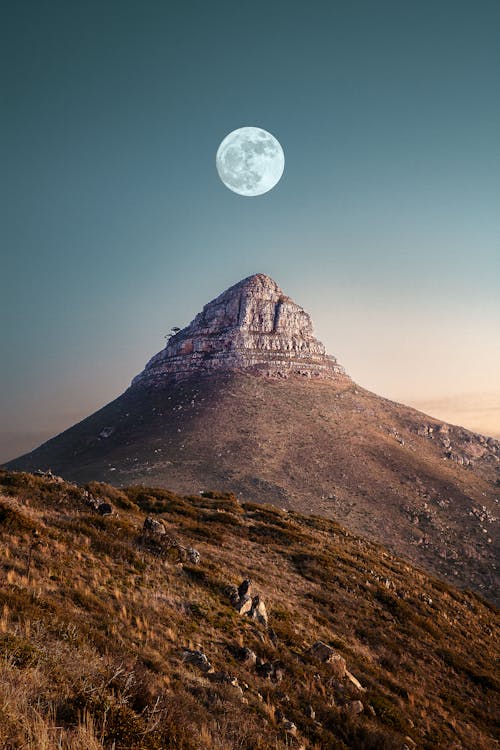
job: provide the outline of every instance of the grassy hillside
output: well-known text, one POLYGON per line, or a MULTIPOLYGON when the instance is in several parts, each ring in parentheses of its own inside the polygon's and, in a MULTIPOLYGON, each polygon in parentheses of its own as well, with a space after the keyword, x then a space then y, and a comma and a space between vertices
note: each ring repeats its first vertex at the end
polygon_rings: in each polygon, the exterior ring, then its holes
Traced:
POLYGON ((1 748, 153 750, 172 747, 180 750, 285 748, 372 749, 434 748, 489 750, 500 745, 494 734, 498 705, 496 610, 472 593, 459 591, 400 561, 382 547, 351 534, 333 521, 250 503, 239 504, 232 495, 179 496, 165 490, 134 487, 122 491, 94 482, 86 489, 50 478, 0 471, 0 744, 1 748), (236 611, 232 587, 246 578, 252 579, 252 592, 266 605, 268 624, 236 611), (309 650, 318 640, 331 647, 329 664, 309 650), (144 520, 149 516, 162 522, 167 533, 143 532, 144 520), (100 501, 112 504, 113 514, 103 515, 94 508, 100 501))

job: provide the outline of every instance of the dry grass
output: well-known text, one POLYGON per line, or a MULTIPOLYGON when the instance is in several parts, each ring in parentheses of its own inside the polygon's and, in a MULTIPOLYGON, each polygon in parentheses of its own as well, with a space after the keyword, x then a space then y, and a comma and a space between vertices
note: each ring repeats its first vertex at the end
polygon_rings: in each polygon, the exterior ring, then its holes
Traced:
POLYGON ((116 514, 107 518, 89 512, 82 488, 29 475, 2 472, 0 476, 0 666, 0 748, 155 750, 161 748, 239 750, 294 747, 369 750, 396 750, 413 741, 422 750, 472 748, 486 750, 499 746, 495 730, 495 710, 498 706, 496 610, 476 596, 433 579, 374 544, 353 535, 334 522, 253 504, 240 505, 233 496, 212 493, 184 498, 167 491, 141 487, 120 491, 94 484, 92 491, 115 504, 116 514), (139 542, 145 510, 156 513, 183 546, 195 545, 202 555, 200 565, 179 564, 171 557, 153 554, 139 542), (225 587, 250 576, 269 609, 271 631, 236 613, 228 601, 225 587), (328 666, 314 662, 304 651, 319 638, 338 650, 366 691, 361 692, 347 680, 334 680, 328 666), (236 676, 243 690, 213 680, 182 661, 183 648, 202 648, 215 668, 236 676), (282 670, 282 680, 265 678, 238 660, 238 649, 244 645, 282 670), (300 740, 287 733, 277 711, 296 724, 300 740), (346 707, 352 700, 362 701, 363 713, 349 717, 346 707))

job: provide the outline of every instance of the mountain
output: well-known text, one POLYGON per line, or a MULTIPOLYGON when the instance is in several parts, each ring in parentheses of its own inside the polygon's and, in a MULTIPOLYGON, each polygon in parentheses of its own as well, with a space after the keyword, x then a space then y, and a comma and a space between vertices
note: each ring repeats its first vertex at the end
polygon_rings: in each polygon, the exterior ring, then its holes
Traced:
POLYGON ((28 454, 8 463, 8 468, 26 471, 51 470, 77 483, 100 479, 118 486, 141 483, 162 485, 176 492, 211 489, 234 492, 242 500, 262 502, 336 519, 441 577, 498 601, 496 562, 499 550, 497 516, 500 491, 500 441, 440 421, 367 391, 353 382, 313 335, 310 316, 265 275, 259 273, 240 282, 206 305, 189 326, 176 333, 135 379, 125 393, 99 411, 28 454))
POLYGON ((474 593, 461 591, 412 567, 379 545, 353 534, 334 521, 258 504, 238 502, 234 495, 213 493, 183 497, 159 488, 132 487, 121 490, 95 481, 82 488, 55 477, 0 471, 0 747, 10 750, 33 748, 49 750, 228 750, 416 750, 491 750, 498 747, 499 680, 495 668, 499 655, 498 612, 474 593))

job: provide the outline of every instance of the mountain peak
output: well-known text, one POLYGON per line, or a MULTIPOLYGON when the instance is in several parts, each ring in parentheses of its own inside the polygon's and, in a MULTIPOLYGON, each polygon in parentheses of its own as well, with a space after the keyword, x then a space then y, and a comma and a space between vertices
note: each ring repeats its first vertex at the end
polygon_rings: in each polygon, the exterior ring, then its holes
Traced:
POLYGON ((281 291, 277 283, 268 275, 261 273, 255 273, 241 280, 227 290, 228 292, 233 289, 245 287, 254 288, 252 287, 258 288, 281 291))
POLYGON ((334 358, 326 354, 323 344, 314 337, 311 318, 305 310, 284 294, 276 282, 266 274, 256 273, 236 283, 206 305, 190 324, 170 338, 165 348, 151 359, 143 371, 132 382, 132 386, 159 387, 172 380, 179 380, 194 374, 210 374, 217 371, 248 371, 269 377, 287 377, 293 375, 309 378, 333 379, 344 372, 334 358))

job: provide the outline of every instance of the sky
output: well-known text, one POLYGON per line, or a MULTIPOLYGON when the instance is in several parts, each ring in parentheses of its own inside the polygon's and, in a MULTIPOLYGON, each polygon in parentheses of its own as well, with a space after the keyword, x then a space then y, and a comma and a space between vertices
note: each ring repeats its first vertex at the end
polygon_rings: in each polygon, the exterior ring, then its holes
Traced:
POLYGON ((360 385, 482 432, 500 436, 500 7, 496 0, 336 1, 256 0, 252 3, 103 0, 80 1, 3 3, 1 27, 1 304, 0 461, 26 452, 118 396, 154 353, 162 349, 171 326, 185 326, 206 303, 235 282, 257 271, 268 274, 312 315, 316 334, 360 385), (229 132, 241 126, 260 126, 277 137, 285 152, 285 173, 276 188, 259 197, 241 197, 224 187, 215 170, 216 149, 229 132))

